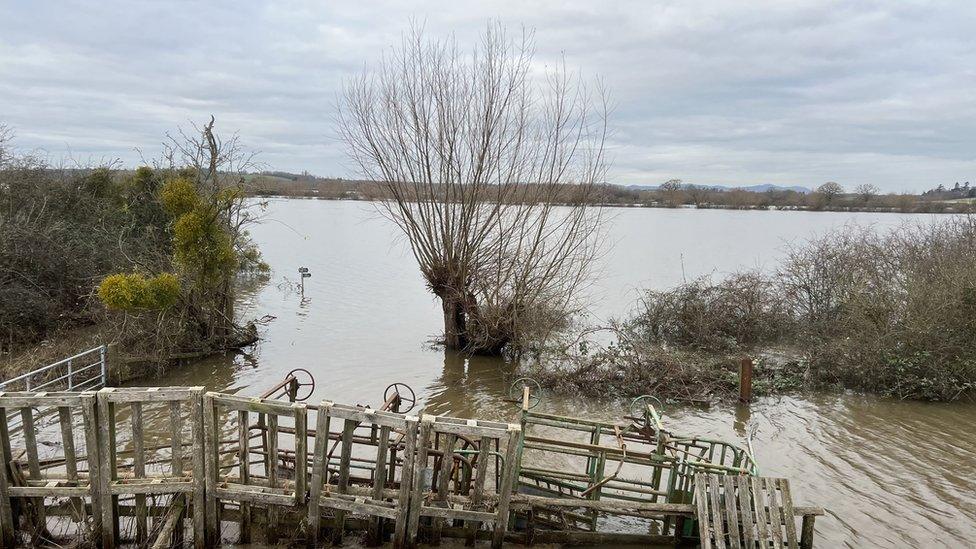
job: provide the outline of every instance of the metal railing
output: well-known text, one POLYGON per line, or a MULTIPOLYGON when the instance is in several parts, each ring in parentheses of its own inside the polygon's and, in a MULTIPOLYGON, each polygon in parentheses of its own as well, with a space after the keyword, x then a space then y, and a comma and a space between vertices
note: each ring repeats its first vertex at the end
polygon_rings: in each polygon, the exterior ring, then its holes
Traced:
POLYGON ((94 348, 4 381, 0 383, 0 391, 75 391, 96 390, 105 386, 107 379, 106 354, 107 347, 104 345, 94 348))

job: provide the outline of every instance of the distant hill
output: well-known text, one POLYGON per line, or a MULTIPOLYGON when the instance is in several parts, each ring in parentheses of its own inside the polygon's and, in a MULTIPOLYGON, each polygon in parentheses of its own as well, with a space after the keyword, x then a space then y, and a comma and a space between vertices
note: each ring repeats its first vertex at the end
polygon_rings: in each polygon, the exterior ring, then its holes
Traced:
MULTIPOLYGON (((752 192, 783 191, 794 191, 799 193, 806 194, 813 192, 812 189, 802 186, 783 186, 772 184, 757 184, 759 185, 741 186, 707 185, 695 185, 718 191, 729 191, 735 189, 741 189, 752 192)), ((657 185, 626 185, 627 188, 639 190, 656 190, 661 186, 657 185)))

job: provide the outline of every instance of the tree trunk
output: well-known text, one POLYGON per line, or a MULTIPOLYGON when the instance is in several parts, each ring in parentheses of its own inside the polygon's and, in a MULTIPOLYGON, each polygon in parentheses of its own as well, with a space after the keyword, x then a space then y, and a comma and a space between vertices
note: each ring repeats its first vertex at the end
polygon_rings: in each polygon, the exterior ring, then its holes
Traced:
POLYGON ((444 339, 446 348, 457 350, 464 350, 467 345, 467 340, 465 334, 465 315, 463 303, 459 300, 450 298, 442 298, 442 304, 444 315, 444 339))

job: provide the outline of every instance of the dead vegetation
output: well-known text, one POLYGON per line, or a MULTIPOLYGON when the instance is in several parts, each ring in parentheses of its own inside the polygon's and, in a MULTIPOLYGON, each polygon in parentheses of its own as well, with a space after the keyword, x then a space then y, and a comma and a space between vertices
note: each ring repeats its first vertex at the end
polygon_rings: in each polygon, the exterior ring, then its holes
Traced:
POLYGON ((745 272, 716 281, 704 277, 663 292, 647 292, 634 316, 613 329, 615 344, 593 352, 580 345, 552 353, 558 366, 545 366, 539 373, 549 384, 587 393, 623 396, 649 393, 689 400, 721 396, 735 391, 737 358, 787 346, 793 359, 775 367, 761 363, 757 375, 760 392, 819 387, 838 387, 905 399, 951 401, 976 388, 976 217, 956 217, 931 225, 905 225, 887 234, 852 225, 790 248, 780 268, 772 274, 745 272))

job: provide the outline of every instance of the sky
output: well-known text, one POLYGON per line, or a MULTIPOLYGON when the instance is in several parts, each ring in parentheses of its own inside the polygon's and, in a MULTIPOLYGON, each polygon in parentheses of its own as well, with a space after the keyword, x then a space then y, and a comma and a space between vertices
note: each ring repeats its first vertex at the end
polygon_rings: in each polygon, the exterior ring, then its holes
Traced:
POLYGON ((610 182, 653 186, 673 177, 694 184, 738 186, 767 183, 813 187, 834 180, 849 188, 868 182, 887 192, 917 191, 958 181, 976 182, 976 2, 969 0, 807 1, 803 0, 543 1, 451 1, 167 2, 92 1, 72 2, 0 0, 0 122, 16 130, 16 147, 83 162, 117 159, 130 166, 157 152, 166 133, 215 116, 220 132, 235 133, 267 169, 343 177, 357 176, 335 132, 335 104, 341 85, 395 44, 413 19, 424 23, 429 33, 472 45, 489 20, 498 20, 511 29, 529 28, 535 31, 536 61, 540 68, 564 58, 587 78, 601 78, 613 95, 610 182))

